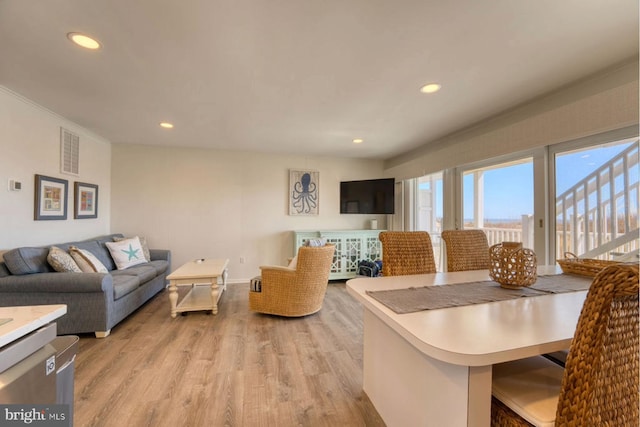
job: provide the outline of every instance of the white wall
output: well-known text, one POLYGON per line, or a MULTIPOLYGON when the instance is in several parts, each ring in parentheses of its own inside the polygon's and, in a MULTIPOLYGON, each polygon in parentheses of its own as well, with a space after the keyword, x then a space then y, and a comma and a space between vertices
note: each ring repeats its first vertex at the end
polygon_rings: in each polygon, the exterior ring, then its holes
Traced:
POLYGON ((284 265, 288 257, 293 256, 293 230, 348 229, 368 228, 370 219, 376 218, 380 229, 385 225, 385 215, 339 215, 339 183, 344 180, 367 179, 382 177, 382 161, 343 159, 226 151, 203 149, 114 144, 112 148, 112 232, 146 236, 151 247, 171 249, 174 269, 189 260, 199 258, 230 258, 229 277, 232 282, 246 281, 259 274, 259 265, 284 265), (309 169, 319 171, 319 216, 288 216, 289 169, 309 169), (246 260, 240 264, 241 256, 246 260))
POLYGON ((109 232, 111 187, 110 180, 111 167, 110 163, 111 149, 109 142, 6 89, 0 85, 0 252, 19 246, 40 245, 93 237, 109 232), (39 174, 68 180, 68 203, 67 220, 34 221, 34 196, 35 174, 39 174), (73 220, 73 185, 75 181, 97 184, 99 189, 98 219, 73 220), (80 172, 79 177, 60 173, 60 126, 80 136, 80 172), (8 180, 14 180, 22 182, 22 191, 8 191, 8 180))
POLYGON ((418 149, 385 162, 385 173, 398 179, 414 178, 446 169, 511 153, 573 140, 631 126, 638 126, 639 109, 638 94, 638 57, 630 61, 602 72, 521 106, 470 128, 431 142, 418 149))

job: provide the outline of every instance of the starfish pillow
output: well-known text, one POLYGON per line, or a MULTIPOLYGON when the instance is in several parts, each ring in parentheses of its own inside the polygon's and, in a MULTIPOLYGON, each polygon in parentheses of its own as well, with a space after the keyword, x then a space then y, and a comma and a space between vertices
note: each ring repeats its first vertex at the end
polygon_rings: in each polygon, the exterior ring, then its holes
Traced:
POLYGON ((106 245, 115 263, 118 270, 122 270, 132 266, 148 262, 145 258, 141 244, 138 237, 134 237, 132 238, 123 240, 116 242, 105 242, 106 245))

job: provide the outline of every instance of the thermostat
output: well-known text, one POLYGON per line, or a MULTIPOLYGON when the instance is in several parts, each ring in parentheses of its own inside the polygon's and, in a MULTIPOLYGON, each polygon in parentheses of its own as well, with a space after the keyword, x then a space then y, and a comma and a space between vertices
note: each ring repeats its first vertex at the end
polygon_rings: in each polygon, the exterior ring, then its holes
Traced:
POLYGON ((12 180, 10 180, 9 183, 9 190, 14 191, 20 191, 22 188, 22 183, 18 181, 12 180))

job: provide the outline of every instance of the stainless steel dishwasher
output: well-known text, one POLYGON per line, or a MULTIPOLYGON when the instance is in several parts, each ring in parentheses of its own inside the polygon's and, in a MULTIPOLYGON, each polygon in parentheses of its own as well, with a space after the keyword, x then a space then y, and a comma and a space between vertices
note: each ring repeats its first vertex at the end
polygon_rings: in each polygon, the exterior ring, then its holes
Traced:
POLYGON ((50 344, 56 337, 56 324, 48 324, 5 346, 0 349, 0 404, 41 404, 56 403, 57 396, 56 387, 56 374, 55 361, 56 349, 50 344))

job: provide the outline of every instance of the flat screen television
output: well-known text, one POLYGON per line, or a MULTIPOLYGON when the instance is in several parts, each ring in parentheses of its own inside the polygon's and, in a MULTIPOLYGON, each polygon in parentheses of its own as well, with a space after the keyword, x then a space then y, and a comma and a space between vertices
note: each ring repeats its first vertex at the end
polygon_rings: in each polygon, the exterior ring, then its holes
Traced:
POLYGON ((394 202, 395 178, 386 178, 384 179, 363 180, 355 181, 345 181, 340 183, 340 214, 394 214, 394 202))

